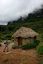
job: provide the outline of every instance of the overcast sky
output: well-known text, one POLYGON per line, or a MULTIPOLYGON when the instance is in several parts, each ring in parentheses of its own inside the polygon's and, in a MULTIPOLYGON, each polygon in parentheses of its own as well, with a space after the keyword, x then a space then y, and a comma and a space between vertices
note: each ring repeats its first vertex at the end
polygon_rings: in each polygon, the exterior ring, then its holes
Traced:
POLYGON ((37 9, 41 8, 42 3, 43 5, 43 0, 0 0, 0 24, 7 24, 8 21, 17 19, 18 18, 21 16, 29 15, 27 14, 30 13, 37 9))

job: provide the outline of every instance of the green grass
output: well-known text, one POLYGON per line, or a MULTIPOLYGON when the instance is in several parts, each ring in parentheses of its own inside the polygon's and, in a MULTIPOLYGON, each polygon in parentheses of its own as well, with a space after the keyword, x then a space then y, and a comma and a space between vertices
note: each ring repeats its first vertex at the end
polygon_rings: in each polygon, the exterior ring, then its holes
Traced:
POLYGON ((39 55, 43 55, 43 45, 40 45, 37 47, 37 51, 39 55))

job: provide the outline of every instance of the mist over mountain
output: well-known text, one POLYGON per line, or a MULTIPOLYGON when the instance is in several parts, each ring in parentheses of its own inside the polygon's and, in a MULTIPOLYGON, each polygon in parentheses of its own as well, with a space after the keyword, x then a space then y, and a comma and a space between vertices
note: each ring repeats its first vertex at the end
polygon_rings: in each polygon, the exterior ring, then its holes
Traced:
POLYGON ((36 9, 41 9, 43 4, 43 0, 0 0, 0 23, 1 25, 5 25, 10 21, 16 20, 22 16, 22 17, 26 16, 30 13, 33 13, 31 12, 38 10, 36 9))
POLYGON ((23 21, 28 18, 28 20, 32 18, 32 19, 35 18, 43 18, 43 8, 39 9, 38 10, 33 12, 33 13, 28 14, 28 16, 23 16, 25 17, 19 16, 21 17, 17 20, 10 21, 7 23, 11 23, 9 22, 13 23, 14 21, 14 23, 19 20, 22 20, 23 21))

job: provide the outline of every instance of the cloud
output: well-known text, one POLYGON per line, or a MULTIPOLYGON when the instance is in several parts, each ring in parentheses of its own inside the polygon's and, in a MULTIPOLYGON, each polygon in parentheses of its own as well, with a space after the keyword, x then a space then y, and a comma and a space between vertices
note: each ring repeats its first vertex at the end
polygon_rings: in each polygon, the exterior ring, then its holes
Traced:
POLYGON ((0 24, 7 24, 8 21, 17 19, 21 16, 29 15, 27 14, 30 13, 34 11, 36 9, 42 8, 41 7, 42 3, 43 5, 43 0, 0 0, 0 24))

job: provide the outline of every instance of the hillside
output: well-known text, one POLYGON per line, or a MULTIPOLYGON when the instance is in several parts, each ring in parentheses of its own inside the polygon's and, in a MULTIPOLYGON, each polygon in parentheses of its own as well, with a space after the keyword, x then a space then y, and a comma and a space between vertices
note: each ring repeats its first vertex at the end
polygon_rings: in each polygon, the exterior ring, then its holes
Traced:
POLYGON ((11 39, 12 34, 18 29, 22 26, 24 26, 29 27, 33 29, 40 34, 41 40, 43 40, 43 9, 40 9, 40 10, 33 12, 35 13, 30 13, 28 16, 23 18, 21 17, 17 20, 9 21, 7 25, 6 26, 4 25, 0 25, 0 40, 3 39, 1 40, 6 39, 11 39))
POLYGON ((23 26, 29 27, 41 33, 43 33, 42 28, 43 30, 43 9, 40 9, 42 10, 32 13, 29 14, 28 17, 22 18, 21 16, 18 20, 11 22, 9 22, 8 25, 9 30, 12 31, 12 30, 15 31, 20 27, 23 26))

